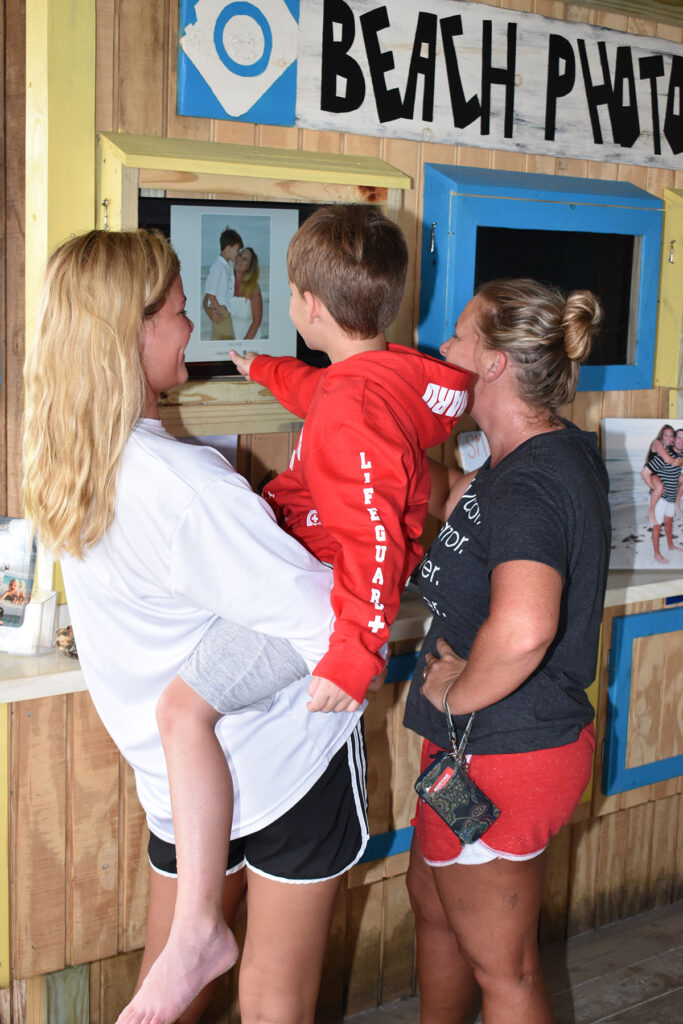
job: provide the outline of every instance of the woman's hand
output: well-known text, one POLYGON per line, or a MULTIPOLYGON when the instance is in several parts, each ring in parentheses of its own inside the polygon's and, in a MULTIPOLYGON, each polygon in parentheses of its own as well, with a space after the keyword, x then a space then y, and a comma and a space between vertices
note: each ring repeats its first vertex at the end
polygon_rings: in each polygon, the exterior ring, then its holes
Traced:
POLYGON ((368 687, 368 693, 379 692, 382 688, 385 682, 388 670, 388 662, 380 673, 373 677, 368 687))
POLYGON ((244 355, 240 355, 234 350, 230 350, 229 353, 230 358, 233 362, 241 375, 250 380, 250 373, 249 373, 251 364, 256 357, 257 353, 249 352, 244 355))
POLYGON ((439 638, 436 643, 437 649, 437 654, 426 654, 426 666, 423 672, 423 684, 420 692, 440 711, 444 711, 444 694, 460 676, 468 663, 458 656, 443 638, 439 638))

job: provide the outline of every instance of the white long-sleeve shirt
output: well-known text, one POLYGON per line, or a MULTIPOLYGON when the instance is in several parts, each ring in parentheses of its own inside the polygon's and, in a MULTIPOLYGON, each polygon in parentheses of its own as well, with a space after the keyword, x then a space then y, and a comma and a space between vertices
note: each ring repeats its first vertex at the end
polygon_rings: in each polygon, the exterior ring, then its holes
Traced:
MULTIPOLYGON (((277 525, 268 506, 215 450, 177 442, 156 420, 141 420, 132 433, 123 457, 118 483, 115 520, 105 536, 80 560, 65 557, 62 562, 68 602, 83 671, 95 705, 111 737, 135 770, 138 793, 152 831, 162 839, 174 840, 166 766, 155 718, 156 700, 216 616, 290 640, 312 668, 326 650, 333 619, 329 599, 333 574, 277 525)), ((359 714, 311 714, 306 708, 308 677, 280 692, 269 714, 250 712, 222 718, 216 731, 227 753, 235 784, 234 836, 248 834, 280 816, 308 791, 355 725, 359 714)))

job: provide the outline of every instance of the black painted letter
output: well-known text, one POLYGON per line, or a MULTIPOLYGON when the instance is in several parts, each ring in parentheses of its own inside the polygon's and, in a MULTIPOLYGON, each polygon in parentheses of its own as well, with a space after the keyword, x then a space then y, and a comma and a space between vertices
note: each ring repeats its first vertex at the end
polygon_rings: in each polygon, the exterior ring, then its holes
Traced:
POLYGON ((416 91, 417 77, 422 74, 424 83, 422 110, 422 120, 427 121, 433 121, 435 73, 437 16, 432 14, 419 12, 403 106, 403 117, 413 119, 416 91), (428 56, 422 56, 423 45, 427 46, 428 56))
POLYGON ((484 19, 483 24, 482 57, 481 114, 481 135, 488 135, 490 131, 491 84, 500 84, 505 85, 504 137, 510 139, 513 135, 516 46, 516 23, 508 23, 507 36, 507 63, 505 67, 494 68, 491 63, 492 59, 492 22, 484 19))
POLYGON ((385 81, 385 73, 394 69, 394 60, 391 51, 382 52, 377 37, 379 32, 390 24, 386 6, 366 13, 360 19, 378 114, 381 123, 402 117, 402 104, 400 92, 397 88, 387 89, 385 81))
POLYGON ((571 92, 575 82, 575 58, 571 43, 565 37, 553 33, 549 37, 548 66, 546 94, 545 140, 554 140, 555 136, 557 100, 571 92), (560 72, 560 61, 564 61, 564 70, 560 72))
POLYGON ((365 84, 363 74, 359 64, 347 55, 355 36, 355 24, 353 11, 344 0, 325 0, 323 14, 321 83, 321 110, 337 113, 349 112, 359 108, 365 97, 365 84), (337 78, 346 82, 345 96, 340 96, 337 91, 337 78), (333 28, 335 24, 341 26, 341 39, 335 42, 333 28))
POLYGON ((683 149, 683 58, 673 55, 667 100, 667 105, 664 126, 664 133, 674 154, 680 153, 683 149))
POLYGON ((481 105, 476 95, 466 101, 459 70, 456 51, 453 41, 453 37, 462 34, 462 20, 460 15, 456 15, 441 19, 440 26, 448 79, 454 126, 461 129, 465 128, 479 118, 481 113, 481 105))
POLYGON ((640 79, 649 79, 650 83, 654 154, 661 154, 661 141, 656 78, 664 76, 664 57, 660 54, 639 59, 640 79))

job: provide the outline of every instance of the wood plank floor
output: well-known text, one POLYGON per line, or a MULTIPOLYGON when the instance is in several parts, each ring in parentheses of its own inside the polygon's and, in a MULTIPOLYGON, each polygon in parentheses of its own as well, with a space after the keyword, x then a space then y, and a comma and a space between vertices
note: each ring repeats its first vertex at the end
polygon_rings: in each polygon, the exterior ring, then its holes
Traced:
MULTIPOLYGON (((575 937, 564 943, 558 943, 545 947, 542 954, 545 974, 552 1000, 555 1024, 681 1024, 683 1020, 683 901, 575 937)), ((416 1024, 419 1020, 419 997, 415 996, 346 1018, 347 1024, 416 1024)), ((473 1023, 481 1020, 480 1016, 472 1016, 473 1023)))

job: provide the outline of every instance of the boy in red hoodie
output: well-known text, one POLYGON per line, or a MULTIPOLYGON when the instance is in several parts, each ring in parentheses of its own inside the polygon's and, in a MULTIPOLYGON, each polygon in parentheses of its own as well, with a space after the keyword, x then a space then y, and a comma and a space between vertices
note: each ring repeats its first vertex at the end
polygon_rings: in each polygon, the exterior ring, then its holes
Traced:
MULTIPOLYGON (((427 510, 431 481, 425 450, 446 440, 468 401, 469 373, 385 340, 385 331, 397 316, 405 285, 409 252, 400 229, 377 209, 358 205, 334 205, 318 209, 299 229, 289 246, 290 316, 309 348, 326 353, 332 364, 321 371, 293 358, 230 354, 241 374, 268 387, 283 405, 305 420, 288 468, 269 485, 264 493, 281 525, 333 571, 331 598, 334 621, 327 651, 315 664, 307 650, 283 638, 275 621, 260 634, 217 618, 158 702, 157 715, 169 773, 179 871, 177 902, 169 939, 136 996, 119 1018, 119 1024, 174 1021, 200 988, 232 965, 238 954, 233 936, 222 917, 219 893, 227 860, 232 809, 232 778, 213 730, 221 715, 255 707, 267 710, 278 690, 311 672, 309 710, 357 712, 371 682, 384 671, 390 626, 396 615, 405 583, 424 553, 419 543, 427 510), (217 812, 209 814, 197 799, 197 793, 209 793, 217 812)), ((305 879, 313 883, 332 877, 321 855, 318 877, 305 879)), ((334 786, 352 784, 335 777, 334 786)))
POLYGON ((332 604, 336 619, 327 653, 315 668, 310 690, 310 711, 350 710, 363 700, 371 679, 384 669, 383 651, 408 577, 423 555, 420 543, 431 485, 425 450, 446 440, 466 405, 469 374, 403 346, 386 344, 385 332, 398 313, 403 292, 408 258, 406 243, 398 226, 373 207, 333 205, 318 209, 294 235, 287 254, 291 293, 290 317, 309 348, 326 353, 333 365, 321 371, 293 358, 230 354, 241 374, 269 388, 280 403, 306 421, 288 467, 263 491, 282 525, 322 561, 333 567, 332 604))

